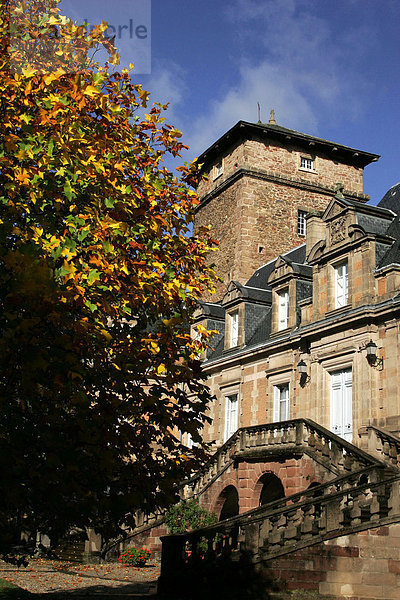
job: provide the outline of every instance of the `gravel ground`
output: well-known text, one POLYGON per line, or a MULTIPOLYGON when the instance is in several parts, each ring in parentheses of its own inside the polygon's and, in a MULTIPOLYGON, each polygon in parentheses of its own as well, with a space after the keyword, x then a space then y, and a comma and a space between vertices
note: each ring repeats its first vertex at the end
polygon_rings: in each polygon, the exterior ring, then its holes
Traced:
POLYGON ((144 598, 154 596, 160 571, 160 565, 152 559, 145 567, 139 568, 122 566, 118 563, 109 563, 98 565, 83 565, 62 561, 39 559, 32 559, 27 568, 19 567, 0 561, 0 577, 32 593, 50 595, 54 598, 58 597, 89 596, 129 596, 133 598, 144 598))

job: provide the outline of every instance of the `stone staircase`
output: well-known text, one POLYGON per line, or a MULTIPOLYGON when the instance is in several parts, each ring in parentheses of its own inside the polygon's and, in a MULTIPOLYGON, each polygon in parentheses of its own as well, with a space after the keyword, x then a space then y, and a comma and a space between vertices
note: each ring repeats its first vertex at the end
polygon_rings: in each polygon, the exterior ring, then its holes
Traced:
POLYGON ((383 453, 372 454, 346 441, 309 419, 295 419, 278 423, 258 425, 239 429, 213 456, 199 471, 196 475, 182 484, 182 495, 186 498, 198 496, 202 493, 219 478, 226 469, 236 461, 261 459, 270 460, 298 457, 306 454, 333 474, 338 475, 358 471, 365 467, 384 464, 389 468, 396 468, 395 464, 383 453))
POLYGON ((331 470, 337 477, 323 484, 265 505, 206 528, 189 533, 163 537, 161 587, 177 574, 202 569, 208 564, 216 563, 223 557, 237 558, 241 555, 251 555, 254 565, 339 537, 400 522, 400 439, 384 430, 372 426, 360 431, 362 449, 346 442, 308 419, 298 419, 277 424, 264 425, 238 430, 204 467, 201 472, 186 483, 186 494, 198 494, 215 480, 232 461, 255 456, 291 456, 305 453, 331 470))

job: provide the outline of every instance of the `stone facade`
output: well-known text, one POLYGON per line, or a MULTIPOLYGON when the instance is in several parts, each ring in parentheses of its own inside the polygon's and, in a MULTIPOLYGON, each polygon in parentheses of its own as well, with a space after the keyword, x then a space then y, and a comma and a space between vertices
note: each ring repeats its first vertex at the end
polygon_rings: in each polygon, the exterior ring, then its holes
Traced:
POLYGON ((216 453, 199 474, 187 482, 182 491, 184 498, 193 496, 219 516, 221 524, 186 536, 162 538, 166 557, 161 581, 166 583, 175 570, 198 569, 202 561, 217 561, 233 552, 239 557, 251 553, 253 563, 283 593, 299 588, 336 600, 399 599, 400 471, 400 255, 400 184, 393 187, 377 206, 369 205, 362 186, 363 167, 379 157, 276 126, 239 122, 199 158, 208 179, 199 184, 200 203, 195 225, 211 225, 213 236, 220 241, 220 251, 211 256, 223 281, 211 301, 206 297, 196 322, 218 331, 202 365, 215 400, 210 408, 211 424, 204 427, 204 440, 213 443, 216 453), (182 563, 182 548, 190 547, 195 555, 182 563), (205 554, 197 542, 202 539, 208 549, 205 554), (306 228, 298 219, 306 214, 306 228))

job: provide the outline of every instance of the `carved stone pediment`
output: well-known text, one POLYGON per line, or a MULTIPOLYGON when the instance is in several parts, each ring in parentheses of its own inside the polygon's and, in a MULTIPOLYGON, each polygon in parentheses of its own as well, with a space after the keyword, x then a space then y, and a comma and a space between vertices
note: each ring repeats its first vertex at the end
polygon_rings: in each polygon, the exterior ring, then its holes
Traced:
POLYGON ((268 285, 271 285, 278 280, 280 280, 284 277, 289 275, 293 272, 293 268, 290 262, 288 262, 284 257, 280 256, 276 260, 274 269, 271 273, 268 280, 268 285))
POLYGON ((289 264, 282 256, 278 256, 277 260, 275 262, 275 269, 280 268, 278 267, 286 266, 289 264))
POLYGON ((240 286, 237 282, 233 281, 231 281, 228 286, 227 290, 222 300, 222 305, 225 305, 237 299, 242 297, 242 292, 240 286))
POLYGON ((348 207, 343 203, 339 199, 335 198, 330 203, 322 216, 323 221, 328 221, 337 217, 345 212, 348 207))

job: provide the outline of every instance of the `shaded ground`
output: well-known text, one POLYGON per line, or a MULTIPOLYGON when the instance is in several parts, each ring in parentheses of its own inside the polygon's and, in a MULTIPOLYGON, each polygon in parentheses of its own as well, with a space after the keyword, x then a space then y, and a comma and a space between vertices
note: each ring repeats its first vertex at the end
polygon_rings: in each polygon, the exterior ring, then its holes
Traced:
MULTIPOLYGON (((70 562, 39 559, 30 560, 29 566, 19 568, 13 565, 0 561, 0 578, 33 594, 49 596, 55 600, 59 598, 74 597, 103 596, 101 598, 114 597, 129 597, 133 599, 145 599, 155 598, 157 581, 160 569, 159 564, 152 560, 143 568, 125 567, 117 563, 109 563, 98 565, 80 565, 70 562)), ((2 590, 0 585, 3 598, 18 598, 17 591, 10 586, 2 590)), ((20 593, 20 598, 25 600, 26 595, 20 593)))

